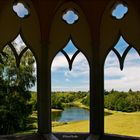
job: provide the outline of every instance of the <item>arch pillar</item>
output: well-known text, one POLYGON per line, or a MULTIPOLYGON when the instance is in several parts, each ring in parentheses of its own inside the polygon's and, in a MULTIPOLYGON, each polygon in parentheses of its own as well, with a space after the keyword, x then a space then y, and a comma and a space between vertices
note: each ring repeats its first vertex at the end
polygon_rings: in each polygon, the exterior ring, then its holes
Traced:
POLYGON ((37 69, 38 75, 38 132, 42 134, 50 134, 51 132, 51 108, 50 110, 51 102, 51 73, 49 64, 46 53, 47 53, 47 42, 43 42, 42 45, 42 51, 40 64, 38 66, 38 71, 37 69))

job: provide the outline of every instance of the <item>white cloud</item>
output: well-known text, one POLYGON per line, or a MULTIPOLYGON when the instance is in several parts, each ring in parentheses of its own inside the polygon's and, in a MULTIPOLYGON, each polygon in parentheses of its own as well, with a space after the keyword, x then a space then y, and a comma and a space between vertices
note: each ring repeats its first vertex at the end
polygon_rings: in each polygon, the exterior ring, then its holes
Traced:
POLYGON ((67 69, 68 68, 68 64, 67 60, 64 55, 60 53, 60 54, 57 55, 54 59, 52 63, 52 64, 51 68, 52 72, 57 71, 60 69, 64 69, 63 68, 67 69))
POLYGON ((88 78, 89 76, 89 65, 86 59, 82 53, 80 53, 76 58, 73 64, 73 67, 71 71, 65 71, 65 77, 72 78, 80 78, 84 77, 88 78))
POLYGON ((105 68, 104 72, 105 76, 105 89, 107 90, 111 90, 113 88, 117 90, 124 91, 128 91, 130 88, 134 90, 140 90, 140 61, 138 53, 134 52, 130 52, 127 56, 124 64, 124 68, 123 71, 121 71, 118 64, 116 66, 116 60, 118 61, 117 59, 115 60, 112 55, 109 56, 105 64, 105 68), (112 63, 107 62, 108 60, 112 63), (115 62, 115 66, 113 66, 114 64, 115 62), (108 64, 110 65, 108 68, 108 64))
POLYGON ((85 57, 82 53, 79 53, 76 57, 74 61, 72 66, 73 66, 71 71, 69 70, 69 66, 67 60, 63 54, 60 55, 60 54, 56 56, 52 64, 52 77, 53 82, 56 81, 54 82, 56 83, 52 83, 52 90, 55 91, 62 91, 60 90, 67 91, 81 91, 79 90, 85 91, 89 90, 89 82, 87 82, 89 78, 89 67, 88 62, 85 57), (62 80, 63 79, 65 80, 62 80))
POLYGON ((12 44, 16 50, 19 55, 21 52, 26 46, 20 35, 18 35, 16 39, 12 42, 12 44))
POLYGON ((20 35, 18 35, 16 39, 13 41, 15 41, 17 45, 22 46, 26 46, 20 35))
POLYGON ((52 89, 52 91, 89 91, 89 87, 85 85, 84 87, 83 85, 81 86, 74 87, 70 86, 65 87, 67 86, 54 86, 52 89))
POLYGON ((117 57, 113 51, 111 51, 108 55, 104 65, 105 67, 105 69, 111 67, 119 67, 119 62, 117 57))
POLYGON ((67 77, 66 80, 65 78, 66 82, 70 82, 70 81, 67 77))
POLYGON ((88 75, 89 71, 89 66, 87 61, 85 57, 82 53, 79 53, 75 59, 72 66, 72 70, 71 71, 68 69, 69 67, 68 61, 67 60, 63 54, 60 55, 60 54, 56 56, 52 64, 52 72, 58 71, 64 69, 64 73, 65 77, 78 77, 84 75, 88 75))
MULTIPOLYGON (((134 90, 140 90, 140 61, 138 53, 132 49, 131 50, 126 57, 123 71, 120 70, 120 65, 118 59, 114 53, 112 52, 110 52, 105 63, 105 67, 104 71, 105 77, 105 88, 106 90, 110 90, 113 88, 117 90, 124 91, 126 91, 130 89, 130 88, 134 90)), ((63 71, 64 76, 65 78, 65 82, 68 82, 70 86, 64 86, 66 87, 58 86, 58 84, 56 88, 54 84, 54 89, 72 90, 76 90, 76 91, 84 89, 89 89, 89 67, 88 63, 86 59, 82 53, 80 53, 75 59, 73 63, 73 67, 71 71, 70 72, 68 68, 69 66, 67 60, 63 54, 56 56, 52 64, 52 72, 56 72, 63 71), (75 85, 75 83, 76 83, 79 79, 80 83, 75 85), (77 81, 73 81, 74 78, 77 81)))

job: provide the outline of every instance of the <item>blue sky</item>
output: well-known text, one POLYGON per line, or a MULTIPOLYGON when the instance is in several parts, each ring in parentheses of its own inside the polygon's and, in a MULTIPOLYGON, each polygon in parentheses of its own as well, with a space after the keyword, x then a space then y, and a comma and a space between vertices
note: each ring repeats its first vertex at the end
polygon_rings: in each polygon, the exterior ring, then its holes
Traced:
MULTIPOLYGON (((134 48, 132 48, 126 57, 123 71, 120 70, 118 58, 116 56, 113 51, 112 52, 111 50, 106 59, 104 67, 105 80, 104 85, 105 83, 105 88, 106 90, 110 90, 113 88, 120 91, 127 91, 131 88, 133 90, 140 90, 140 86, 139 85, 140 81, 140 77, 139 73, 140 69, 140 59, 138 54, 134 48)), ((84 55, 81 53, 77 56, 73 64, 73 68, 70 72, 68 68, 68 63, 65 57, 62 53, 59 53, 54 59, 53 63, 52 64, 52 90, 59 91, 61 90, 66 91, 77 91, 81 90, 84 91, 88 91, 89 89, 89 66, 87 61, 84 55)), ((120 39, 115 47, 118 51, 122 54, 128 44, 124 41, 122 37, 120 37, 120 39)), ((66 46, 69 47, 74 46, 70 44, 66 46)), ((68 52, 69 55, 72 56, 72 52, 68 52)))
POLYGON ((123 71, 120 70, 119 65, 118 59, 115 54, 111 51, 108 55, 108 56, 105 62, 104 72, 105 78, 105 89, 107 90, 111 90, 113 87, 116 90, 123 91, 127 91, 131 88, 133 90, 140 90, 140 74, 139 76, 140 68, 140 58, 138 54, 135 49, 131 49, 127 56, 126 57, 124 65, 124 67, 123 71))
MULTIPOLYGON (((54 59, 51 70, 52 72, 52 90, 58 91, 62 90, 73 91, 80 91, 80 90, 84 91, 88 91, 89 89, 89 66, 87 61, 84 55, 81 53, 78 54, 73 63, 73 67, 71 71, 69 70, 69 66, 67 60, 63 54, 61 53, 59 53, 54 59)), ((69 53, 70 57, 72 56, 72 53, 69 53)))
MULTIPOLYGON (((69 70, 69 66, 67 60, 63 54, 59 52, 54 59, 52 65, 51 69, 52 73, 51 75, 52 85, 52 90, 55 91, 88 91, 89 89, 89 66, 87 61, 84 55, 81 53, 78 54, 73 63, 73 67, 71 71, 69 70)), ((106 59, 104 67, 104 71, 105 79, 104 83, 105 87, 106 90, 110 90, 113 89, 121 91, 127 91, 131 88, 133 90, 140 90, 140 84, 139 86, 140 80, 140 59, 138 53, 134 50, 136 49, 131 49, 126 57, 123 71, 120 70, 118 58, 116 56, 113 51, 112 52, 111 50, 106 59)), ((126 14, 127 13, 129 9, 125 6, 121 4, 120 4, 113 8, 112 14, 117 20, 122 19, 125 13, 126 14)), ((126 49, 129 44, 120 36, 118 43, 114 46, 120 53, 122 55, 124 50, 126 49)), ((76 19, 80 18, 72 12, 66 12, 63 16, 62 18, 67 21, 68 24, 73 24, 76 19)), ((74 53, 77 49, 73 44, 71 40, 70 39, 68 43, 64 48, 64 49, 68 54, 70 58, 71 58, 74 53)), ((19 11, 19 14, 23 15, 23 12, 27 14, 23 6, 18 6, 17 11, 19 11)), ((19 47, 22 43, 18 37, 17 41, 19 45, 18 44, 19 47)), ((36 85, 35 87, 31 90, 36 90, 36 85)), ((47 85, 47 80, 46 83, 47 85)))
POLYGON ((29 12, 22 3, 17 3, 17 5, 14 5, 13 8, 14 12, 16 12, 19 17, 22 18, 27 15, 29 14, 29 12))

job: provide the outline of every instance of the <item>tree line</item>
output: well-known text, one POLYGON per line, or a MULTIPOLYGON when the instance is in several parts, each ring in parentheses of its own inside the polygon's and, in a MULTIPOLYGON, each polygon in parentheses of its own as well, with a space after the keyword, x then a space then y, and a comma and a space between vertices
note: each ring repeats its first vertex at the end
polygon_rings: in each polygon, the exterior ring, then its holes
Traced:
POLYGON ((79 91, 80 92, 52 92, 51 97, 51 108, 58 109, 62 109, 66 108, 64 107, 71 104, 68 103, 73 103, 74 101, 82 99, 86 97, 87 96, 87 92, 83 92, 79 91))
MULTIPOLYGON (((109 91, 105 91, 104 94, 104 107, 110 110, 120 111, 125 112, 133 112, 140 111, 140 91, 132 91, 131 88, 128 92, 114 91, 116 90, 109 91)), ((89 107, 90 101, 90 96, 89 92, 70 93, 66 92, 64 93, 53 93, 52 96, 52 108, 61 109, 63 109, 64 108, 66 103, 71 103, 77 100, 78 100, 83 104, 89 107)))
POLYGON ((105 91, 104 98, 104 104, 105 108, 109 109, 110 110, 120 111, 125 112, 133 112, 140 111, 140 91, 132 91, 131 89, 127 92, 121 92, 113 90, 109 92, 105 91))

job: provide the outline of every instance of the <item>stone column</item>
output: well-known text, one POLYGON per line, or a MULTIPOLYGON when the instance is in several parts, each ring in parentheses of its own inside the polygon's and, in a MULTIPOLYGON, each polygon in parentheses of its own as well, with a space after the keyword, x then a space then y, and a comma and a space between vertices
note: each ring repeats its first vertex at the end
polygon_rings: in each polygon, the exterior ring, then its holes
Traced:
POLYGON ((46 41, 42 46, 42 53, 39 65, 38 66, 38 97, 38 132, 42 134, 50 134, 51 132, 51 69, 49 64, 49 60, 47 56, 48 52, 47 45, 46 41))

